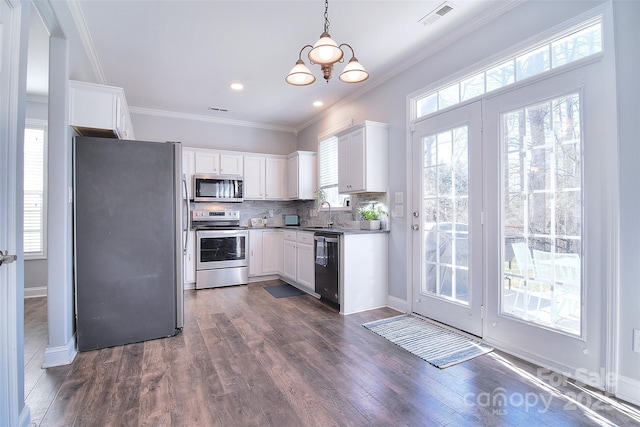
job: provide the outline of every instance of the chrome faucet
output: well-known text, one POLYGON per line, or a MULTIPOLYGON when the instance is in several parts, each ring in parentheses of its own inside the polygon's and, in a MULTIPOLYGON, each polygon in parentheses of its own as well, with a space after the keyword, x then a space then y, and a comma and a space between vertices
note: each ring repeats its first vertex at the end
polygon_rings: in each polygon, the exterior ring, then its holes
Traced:
POLYGON ((330 229, 333 224, 333 222, 331 220, 331 206, 329 202, 327 201, 323 201, 319 204, 318 208, 318 212, 325 204, 327 205, 329 209, 329 213, 328 217, 327 226, 330 229))

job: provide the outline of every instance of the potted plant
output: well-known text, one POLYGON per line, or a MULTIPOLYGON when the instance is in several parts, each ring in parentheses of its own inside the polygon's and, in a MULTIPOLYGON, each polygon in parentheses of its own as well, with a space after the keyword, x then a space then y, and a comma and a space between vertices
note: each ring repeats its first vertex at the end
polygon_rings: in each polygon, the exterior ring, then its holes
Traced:
POLYGON ((362 207, 357 209, 358 213, 359 213, 361 218, 360 223, 360 229, 372 230, 376 230, 380 229, 380 224, 381 224, 379 219, 381 215, 386 215, 386 212, 382 208, 371 205, 370 207, 362 207))

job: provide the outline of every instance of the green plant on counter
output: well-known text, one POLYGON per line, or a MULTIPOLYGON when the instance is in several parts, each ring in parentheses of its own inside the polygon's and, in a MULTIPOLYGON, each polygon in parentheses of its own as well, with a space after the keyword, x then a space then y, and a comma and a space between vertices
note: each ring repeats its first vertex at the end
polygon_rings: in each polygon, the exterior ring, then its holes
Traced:
POLYGON ((319 188, 314 192, 319 203, 325 200, 325 193, 323 189, 319 188))
POLYGON ((358 212, 363 220, 378 220, 381 215, 386 215, 386 211, 385 211, 380 207, 375 207, 372 206, 368 207, 362 207, 357 209, 358 212))

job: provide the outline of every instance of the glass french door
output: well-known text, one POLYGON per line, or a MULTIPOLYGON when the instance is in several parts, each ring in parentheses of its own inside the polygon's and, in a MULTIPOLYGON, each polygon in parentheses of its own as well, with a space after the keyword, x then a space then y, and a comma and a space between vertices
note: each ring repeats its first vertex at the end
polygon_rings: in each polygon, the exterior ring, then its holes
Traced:
POLYGON ((614 164, 612 148, 607 142, 609 133, 597 100, 607 96, 597 78, 596 63, 487 99, 483 107, 484 122, 485 232, 487 236, 486 323, 484 338, 495 345, 576 377, 602 387, 603 376, 599 374, 605 359, 603 324, 605 316, 608 253, 607 240, 612 192, 606 189, 615 187, 613 178, 602 172, 614 164))
POLYGON ((414 177, 412 190, 413 200, 412 226, 413 264, 413 311, 419 314, 482 337, 482 268, 483 264, 481 210, 482 201, 481 138, 481 104, 478 102, 416 122, 413 134, 412 151, 414 177))

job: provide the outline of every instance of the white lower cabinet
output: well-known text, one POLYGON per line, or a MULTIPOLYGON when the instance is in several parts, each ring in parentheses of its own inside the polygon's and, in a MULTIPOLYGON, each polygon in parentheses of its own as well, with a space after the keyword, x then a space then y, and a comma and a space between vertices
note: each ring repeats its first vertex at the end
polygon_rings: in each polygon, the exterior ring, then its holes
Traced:
POLYGON ((196 235, 195 231, 187 231, 187 248, 186 253, 184 256, 184 283, 186 287, 195 283, 195 278, 196 258, 195 260, 196 243, 195 241, 196 235))
POLYGON ((388 290, 388 237, 386 233, 368 233, 364 234, 345 234, 341 241, 340 255, 341 269, 341 276, 339 293, 340 297, 340 312, 345 315, 386 306, 388 290))
POLYGON ((283 258, 283 268, 282 277, 310 291, 315 291, 315 280, 314 259, 313 232, 308 232, 288 230, 284 231, 283 258))
POLYGON ((283 260, 281 247, 282 249, 283 236, 281 230, 264 230, 263 232, 262 246, 263 274, 279 274, 283 269, 282 264, 283 260))
POLYGON ((249 276, 258 276, 280 274, 282 271, 282 236, 282 232, 278 230, 265 229, 267 230, 249 230, 249 276))
POLYGON ((291 241, 285 239, 283 246, 283 265, 282 276, 293 281, 296 281, 296 255, 297 249, 295 240, 291 241))
POLYGON ((297 278, 297 283, 313 291, 315 290, 315 270, 314 247, 314 234, 310 233, 298 232, 297 235, 297 278))

